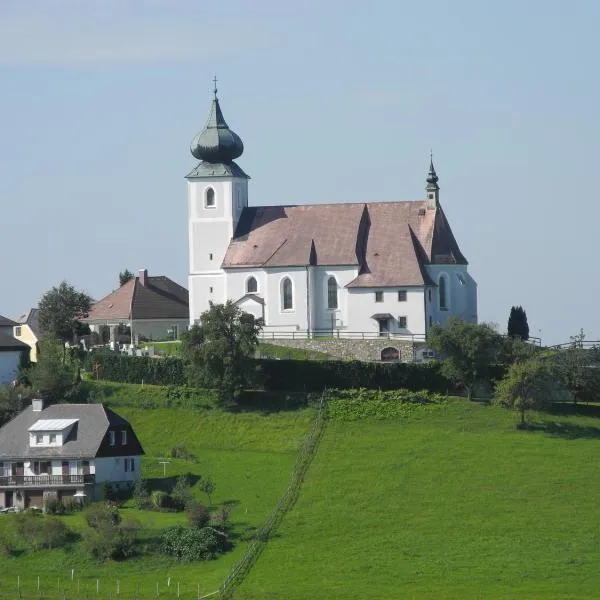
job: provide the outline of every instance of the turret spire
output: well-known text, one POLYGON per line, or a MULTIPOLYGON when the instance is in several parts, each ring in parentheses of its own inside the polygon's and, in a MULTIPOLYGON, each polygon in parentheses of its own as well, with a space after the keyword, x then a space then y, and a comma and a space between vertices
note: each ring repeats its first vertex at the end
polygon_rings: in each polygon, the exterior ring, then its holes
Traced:
POLYGON ((427 184, 426 188, 427 194, 427 208, 432 209, 437 207, 439 203, 439 189, 438 181, 439 179, 436 173, 433 161, 433 155, 430 151, 430 162, 429 171, 426 180, 427 184))

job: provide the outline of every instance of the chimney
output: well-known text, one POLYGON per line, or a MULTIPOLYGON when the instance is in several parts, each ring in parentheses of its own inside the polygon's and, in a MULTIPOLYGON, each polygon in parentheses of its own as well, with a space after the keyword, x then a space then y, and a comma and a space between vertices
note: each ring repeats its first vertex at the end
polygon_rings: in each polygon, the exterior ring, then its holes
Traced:
POLYGON ((32 411, 35 412, 40 412, 42 411, 44 407, 44 403, 43 399, 32 399, 32 411))
POLYGON ((148 273, 147 269, 140 269, 138 272, 138 278, 141 285, 145 286, 147 282, 148 274, 148 273))

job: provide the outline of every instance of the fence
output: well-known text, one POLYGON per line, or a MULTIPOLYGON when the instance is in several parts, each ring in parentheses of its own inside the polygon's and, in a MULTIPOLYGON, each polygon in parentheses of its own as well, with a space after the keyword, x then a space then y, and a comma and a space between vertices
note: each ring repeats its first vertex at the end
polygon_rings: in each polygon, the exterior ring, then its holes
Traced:
POLYGON ((198 600, 215 596, 218 592, 207 593, 205 588, 198 584, 179 582, 170 577, 161 581, 152 581, 151 577, 141 578, 138 582, 134 578, 118 579, 87 577, 78 578, 76 571, 66 572, 64 578, 43 577, 32 575, 16 575, 12 578, 3 578, 0 582, 0 600, 41 600, 143 600, 159 599, 166 600, 198 600))
POLYGON ((240 559, 234 566, 218 591, 221 598, 230 598, 234 588, 240 585, 262 552, 267 542, 281 522, 286 513, 292 508, 298 497, 300 486, 315 454, 324 429, 325 419, 325 391, 321 397, 318 412, 312 425, 299 450, 287 489, 271 514, 264 523, 240 559))
POLYGON ((324 330, 270 331, 262 330, 259 334, 259 339, 264 341, 271 340, 278 340, 293 339, 302 340, 313 339, 317 340, 338 339, 355 339, 359 340, 378 339, 391 339, 422 343, 426 341, 426 334, 395 333, 389 332, 380 332, 376 331, 364 332, 349 331, 337 329, 326 329, 324 330))

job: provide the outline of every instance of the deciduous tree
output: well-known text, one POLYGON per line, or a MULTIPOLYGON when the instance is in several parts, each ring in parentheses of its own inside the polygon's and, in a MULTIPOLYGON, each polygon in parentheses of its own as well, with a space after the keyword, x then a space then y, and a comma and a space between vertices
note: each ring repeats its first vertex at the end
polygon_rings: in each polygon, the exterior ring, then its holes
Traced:
POLYGON ((526 411, 532 409, 540 409, 552 402, 555 394, 559 387, 552 372, 551 361, 544 357, 536 357, 529 360, 512 364, 506 375, 496 386, 496 399, 504 405, 517 409, 520 414, 520 426, 524 426, 526 411))
POLYGON ((260 327, 252 315, 242 311, 230 301, 225 304, 211 304, 209 309, 201 315, 199 325, 194 326, 182 336, 182 354, 190 384, 195 386, 215 388, 219 390, 221 400, 226 403, 234 401, 242 390, 252 382, 256 373, 254 358, 260 327))
POLYGON ((39 325, 45 336, 65 341, 71 341, 81 326, 79 319, 86 317, 91 305, 91 298, 85 293, 77 290, 65 281, 57 285, 43 295, 39 303, 39 325))
POLYGON ((490 367, 498 361, 503 347, 501 336, 488 324, 474 324, 452 317, 445 326, 436 325, 430 329, 428 341, 432 347, 442 355, 442 373, 448 379, 466 390, 468 398, 472 396, 473 387, 477 382, 488 380, 490 367))

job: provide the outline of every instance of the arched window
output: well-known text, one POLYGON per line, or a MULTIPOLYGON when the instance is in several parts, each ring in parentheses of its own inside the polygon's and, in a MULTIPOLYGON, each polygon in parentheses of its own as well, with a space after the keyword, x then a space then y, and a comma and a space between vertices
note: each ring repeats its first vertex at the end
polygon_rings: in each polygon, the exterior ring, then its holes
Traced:
POLYGON ((442 275, 439 279, 438 285, 439 301, 439 306, 440 310, 448 310, 447 284, 446 277, 442 275))
POLYGON ((282 280, 281 287, 281 305, 283 310, 289 310, 293 309, 293 294, 292 283, 291 278, 287 277, 282 280))
POLYGON ((250 277, 249 277, 246 283, 246 292, 249 293, 255 293, 258 291, 257 282, 256 278, 252 276, 250 277))
POLYGON ((213 189, 214 188, 209 187, 206 191, 205 198, 205 205, 208 209, 209 208, 215 207, 215 193, 213 189))
POLYGON ((329 276, 327 284, 327 289, 328 309, 338 309, 338 287, 337 282, 334 276, 329 276))
POLYGON ((399 349, 392 347, 386 347, 381 352, 381 361, 395 361, 399 360, 399 349))

